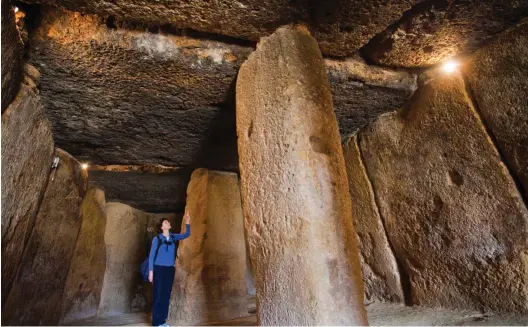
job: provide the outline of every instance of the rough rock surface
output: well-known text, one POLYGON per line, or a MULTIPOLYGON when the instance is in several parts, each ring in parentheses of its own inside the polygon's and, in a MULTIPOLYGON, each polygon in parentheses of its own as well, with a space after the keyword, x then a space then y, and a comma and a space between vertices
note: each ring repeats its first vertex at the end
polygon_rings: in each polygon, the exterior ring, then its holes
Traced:
POLYGON ((148 219, 144 212, 135 209, 127 205, 110 201, 106 206, 107 217, 107 221, 105 233, 105 241, 107 260, 102 292, 98 315, 108 315, 131 312, 131 306, 135 293, 136 287, 140 280, 139 269, 141 263, 145 258, 147 253, 146 248, 146 244, 142 242, 147 231, 147 225, 148 219))
POLYGON ((339 124, 341 135, 345 136, 355 132, 383 113, 399 109, 417 88, 417 82, 416 75, 401 71, 367 65, 362 59, 356 56, 342 60, 330 59, 325 59, 329 79, 332 92, 335 113, 339 124))
POLYGON ((81 203, 86 190, 87 182, 87 174, 76 160, 61 149, 57 149, 55 153, 60 159, 59 165, 53 179, 49 178, 42 202, 41 202, 29 240, 24 252, 16 278, 2 310, 2 325, 57 325, 60 318, 63 293, 76 241, 81 225, 81 203))
POLYGON ((512 178, 508 173, 473 107, 460 74, 439 76, 420 89, 403 111, 382 116, 358 136, 368 174, 371 179, 385 227, 396 257, 409 277, 412 304, 484 310, 528 312, 528 263, 525 258, 528 247, 528 212, 512 178))
POLYGON ((101 189, 91 188, 86 193, 82 205, 82 224, 76 244, 67 280, 63 297, 61 323, 65 323, 77 320, 96 316, 98 311, 101 294, 103 280, 106 268, 106 253, 104 239, 106 221, 105 194, 101 189))
MULTIPOLYGON (((42 11, 43 21, 31 38, 30 59, 42 72, 42 97, 54 129, 57 144, 66 149, 80 160, 95 164, 160 164, 183 167, 199 167, 234 171, 238 168, 233 84, 240 65, 254 48, 235 44, 167 34, 156 34, 120 28, 109 28, 101 18, 44 7, 42 11)), ((343 135, 355 131, 381 113, 401 107, 416 87, 415 76, 405 72, 369 66, 356 57, 345 60, 326 60, 337 115, 343 135)), ((107 198, 113 198, 111 192, 105 190, 107 198)))
POLYGON ((521 19, 528 16, 528 0, 484 0, 480 1, 464 0, 455 1, 445 0, 437 1, 424 1, 405 14, 402 19, 382 33, 372 39, 364 49, 364 53, 375 62, 384 65, 404 67, 421 67, 437 64, 453 56, 474 51, 490 38, 516 23, 521 19))
POLYGON ((177 212, 184 210, 186 198, 186 189, 191 173, 191 169, 186 169, 170 170, 158 172, 154 171, 137 171, 128 169, 124 170, 94 170, 90 169, 89 174, 90 184, 99 187, 105 191, 106 198, 108 202, 120 202, 131 206, 138 209, 150 212, 177 212))
POLYGON ((136 306, 138 301, 136 293, 141 282, 141 277, 139 273, 140 264, 145 258, 150 247, 148 238, 151 228, 155 226, 155 222, 162 216, 173 220, 173 214, 150 214, 133 208, 124 204, 110 201, 106 206, 107 222, 105 232, 104 241, 106 248, 106 268, 98 313, 101 316, 133 312, 133 304, 135 309, 142 309, 136 306))
POLYGON ((212 166, 231 169, 236 167, 237 160, 234 109, 228 95, 234 82, 238 68, 252 48, 227 43, 129 30, 108 28, 102 18, 43 7, 41 24, 32 36, 30 59, 42 72, 41 90, 45 107, 52 123, 57 144, 68 150, 80 160, 100 164, 162 164, 172 166, 212 166))
POLYGON ((179 245, 177 267, 170 308, 169 320, 179 325, 192 325, 223 321, 239 318, 248 315, 246 282, 245 278, 247 267, 244 234, 244 223, 238 178, 235 173, 218 172, 205 169, 198 169, 193 172, 189 185, 186 210, 191 216, 191 236, 179 245))
POLYGON ((1 151, 2 171, 1 185, 2 229, 2 305, 10 290, 28 237, 38 208, 40 198, 44 191, 53 154, 53 141, 50 123, 45 116, 37 89, 31 85, 22 84, 18 94, 15 99, 2 115, 1 151))
POLYGON ((15 13, 10 0, 3 0, 1 4, 1 90, 1 111, 3 112, 15 97, 19 88, 22 77, 22 68, 23 46, 22 40, 19 34, 15 21, 15 13))
POLYGON ((351 214, 350 198, 338 127, 333 111, 331 94, 324 63, 316 42, 303 27, 287 27, 278 29, 273 35, 261 40, 256 50, 242 66, 237 81, 237 129, 244 216, 257 292, 257 316, 261 325, 358 324, 367 323, 363 302, 364 291, 360 273, 360 263, 351 214))
POLYGON ((161 25, 168 24, 181 28, 186 28, 257 41, 260 37, 269 35, 280 26, 292 23, 304 23, 309 25, 323 52, 328 55, 341 56, 349 55, 368 42, 373 36, 382 31, 390 24, 395 21, 418 0, 391 0, 382 2, 374 0, 354 0, 332 1, 303 0, 299 1, 279 0, 268 1, 244 0, 240 1, 226 0, 211 2, 204 0, 188 1, 172 1, 162 2, 151 0, 128 0, 116 2, 111 0, 29 0, 34 3, 51 4, 72 10, 110 16, 127 21, 137 21, 149 24, 161 25))
POLYGON ((404 296, 397 263, 387 238, 384 226, 379 213, 372 187, 365 168, 357 142, 357 137, 353 136, 346 140, 343 146, 343 151, 346 165, 352 208, 352 217, 357 234, 362 266, 362 275, 365 287, 365 302, 379 301, 404 302, 404 296))
POLYGON ((528 21, 503 34, 488 46, 478 51, 464 67, 464 71, 484 122, 496 141, 511 171, 523 188, 525 199, 528 199, 528 96, 528 35, 528 21))

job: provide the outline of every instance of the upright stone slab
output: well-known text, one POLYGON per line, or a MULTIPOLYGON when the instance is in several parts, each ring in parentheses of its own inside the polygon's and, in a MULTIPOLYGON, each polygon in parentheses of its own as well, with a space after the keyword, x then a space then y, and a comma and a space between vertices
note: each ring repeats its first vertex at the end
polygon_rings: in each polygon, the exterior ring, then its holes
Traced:
POLYGON ((61 159, 53 179, 48 181, 43 200, 39 207, 34 226, 22 258, 18 272, 10 293, 2 310, 2 325, 57 325, 61 314, 61 302, 75 245, 81 224, 81 205, 87 183, 87 174, 76 160, 61 149, 57 149, 55 155, 61 159))
POLYGON ((470 87, 475 97, 481 115, 486 125, 495 139, 512 173, 523 187, 525 199, 528 199, 528 99, 527 95, 528 91, 528 21, 504 33, 489 45, 479 50, 464 67, 464 71, 468 79, 470 87))
MULTIPOLYGON (((193 172, 187 192, 188 196, 186 210, 191 214, 191 234, 190 238, 180 242, 176 273, 171 302, 169 320, 177 325, 192 325, 231 320, 248 315, 247 302, 247 293, 245 276, 247 269, 244 235, 244 226, 238 178, 235 173, 212 171, 205 169, 198 169, 193 172)), ((182 231, 185 225, 183 220, 182 231)))
POLYGON ((1 5, 1 95, 1 111, 3 112, 15 97, 19 88, 22 77, 22 68, 23 46, 22 40, 19 34, 15 21, 15 12, 10 0, 2 0, 1 5))
POLYGON ((140 265, 147 255, 151 240, 148 236, 155 233, 154 228, 158 220, 162 217, 174 222, 176 216, 172 213, 154 214, 141 211, 127 205, 116 202, 108 202, 106 206, 107 222, 104 237, 104 242, 106 249, 106 267, 99 306, 97 315, 102 316, 114 315, 139 311, 150 310, 147 306, 149 302, 142 289, 143 284, 139 273, 140 265))
POLYGON ((96 316, 99 306, 104 275, 106 267, 106 254, 104 240, 106 221, 105 194, 102 190, 94 188, 89 188, 85 196, 82 205, 82 224, 76 244, 67 280, 63 298, 61 323, 67 323, 73 321, 96 316))
POLYGON ((131 306, 139 280, 139 268, 141 263, 146 257, 146 247, 145 234, 147 231, 148 215, 141 211, 133 208, 127 205, 115 202, 111 202, 106 204, 107 221, 104 239, 106 250, 106 268, 98 313, 100 316, 127 313, 131 312, 131 306))
POLYGON ((343 149, 351 197, 352 216, 358 237, 362 268, 362 274, 365 287, 365 302, 375 301, 404 302, 404 296, 397 263, 387 238, 385 230, 376 202, 370 181, 365 168, 357 142, 357 136, 352 136, 344 143, 343 149))
POLYGON ((363 300, 363 289, 356 238, 351 218, 351 209, 343 154, 327 76, 322 57, 316 42, 304 27, 282 27, 269 37, 262 39, 256 50, 242 66, 237 81, 237 129, 243 204, 245 223, 255 277, 258 321, 263 325, 326 325, 337 324, 344 325, 363 324, 367 323, 363 300))
POLYGON ((26 241, 31 231, 41 196, 44 192, 53 155, 53 141, 50 123, 46 117, 36 88, 23 84, 15 99, 2 115, 1 151, 2 171, 1 185, 2 233, 2 305, 8 295, 21 259, 26 241))
POLYGON ((372 182, 388 235, 397 257, 410 280, 412 304, 417 305, 504 311, 528 312, 528 262, 526 258, 528 234, 528 211, 513 181, 473 107, 461 76, 455 73, 451 76, 439 76, 418 90, 408 107, 398 113, 384 115, 360 134, 360 144, 369 176, 372 182))

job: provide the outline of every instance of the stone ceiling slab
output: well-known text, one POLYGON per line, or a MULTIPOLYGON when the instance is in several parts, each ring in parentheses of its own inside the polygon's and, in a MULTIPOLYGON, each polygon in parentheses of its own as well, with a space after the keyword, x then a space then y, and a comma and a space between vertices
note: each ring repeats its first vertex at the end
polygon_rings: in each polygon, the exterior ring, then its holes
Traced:
POLYGON ((303 0, 294 1, 288 0, 261 1, 255 0, 222 0, 218 1, 196 0, 192 1, 124 0, 27 0, 28 2, 59 6, 71 10, 105 16, 113 16, 117 19, 158 25, 169 24, 178 28, 187 28, 199 31, 220 34, 247 40, 257 41, 260 37, 269 35, 280 26, 293 23, 302 23, 307 24, 318 41, 324 54, 339 56, 350 55, 393 22, 399 19, 402 13, 421 0, 391 0, 387 1, 371 0, 333 0, 329 1, 303 0))
POLYGON ((376 63, 390 66, 407 67, 423 67, 437 64, 453 56, 473 52, 487 40, 509 27, 516 24, 521 19, 528 16, 528 0, 485 0, 481 1, 463 0, 454 1, 444 0, 429 0, 416 6, 406 14, 402 19, 372 40, 364 49, 364 53, 376 63))
MULTIPOLYGON (((45 109, 52 123, 56 143, 80 160, 92 164, 107 165, 111 164, 134 165, 156 164, 180 167, 200 167, 225 170, 238 170, 238 157, 236 145, 234 98, 234 82, 240 66, 254 48, 231 43, 188 37, 109 27, 101 17, 80 14, 51 7, 43 7, 41 24, 31 33, 30 60, 41 72, 41 93, 45 109)), ((343 136, 352 133, 382 113, 400 108, 416 87, 416 77, 406 72, 367 65, 358 55, 351 58, 325 60, 335 104, 335 110, 343 136)))

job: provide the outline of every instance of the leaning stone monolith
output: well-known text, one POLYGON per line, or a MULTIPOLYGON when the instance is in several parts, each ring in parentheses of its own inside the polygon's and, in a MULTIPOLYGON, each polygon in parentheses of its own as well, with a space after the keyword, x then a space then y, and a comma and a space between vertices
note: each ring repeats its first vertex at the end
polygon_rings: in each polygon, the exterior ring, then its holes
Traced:
MULTIPOLYGON (((191 216, 191 237, 180 242, 175 280, 172 295, 169 320, 175 324, 192 325, 225 321, 247 316, 247 303, 246 274, 247 270, 246 255, 246 247, 244 239, 244 227, 239 182, 236 173, 213 171, 205 169, 198 169, 193 172, 187 192, 188 196, 186 209, 191 216)), ((185 221, 182 221, 182 233, 185 232, 185 221)))
POLYGON ((353 225, 344 159, 327 75, 322 57, 316 42, 304 27, 282 27, 269 37, 262 39, 257 48, 242 66, 237 81, 236 114, 243 208, 252 264, 255 275, 258 323, 262 325, 354 325, 367 323, 363 299, 363 289, 356 237, 353 225))

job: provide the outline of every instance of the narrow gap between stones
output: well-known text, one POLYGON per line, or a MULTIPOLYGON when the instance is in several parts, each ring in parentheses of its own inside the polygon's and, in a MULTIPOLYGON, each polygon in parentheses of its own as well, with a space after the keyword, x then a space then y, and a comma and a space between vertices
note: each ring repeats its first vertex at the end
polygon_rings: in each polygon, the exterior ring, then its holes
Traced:
POLYGON ((497 140, 494 134, 488 126, 481 113, 479 105, 474 92, 470 84, 465 75, 461 72, 460 74, 462 78, 464 86, 464 90, 469 103, 471 108, 475 113, 478 119, 483 127, 486 134, 489 138, 494 147, 498 154, 501 161, 506 168, 508 173, 512 179, 519 193, 521 198, 526 206, 528 207, 528 199, 526 196, 525 190, 523 186, 517 178, 510 167, 508 162, 502 150, 498 144, 497 140))
POLYGON ((397 256, 393 245, 391 239, 388 234, 386 226, 385 219, 380 209, 378 198, 371 179, 369 173, 367 166, 365 163, 363 152, 361 146, 361 137, 359 133, 357 135, 357 144, 359 155, 360 162, 363 167, 368 183, 373 195, 376 208, 380 218, 385 236, 389 245, 391 251, 396 261, 397 266, 400 277, 400 281, 402 289, 404 299, 403 299, 406 306, 412 306, 412 292, 411 287, 410 278, 408 274, 404 268, 402 263, 398 256, 397 256))

